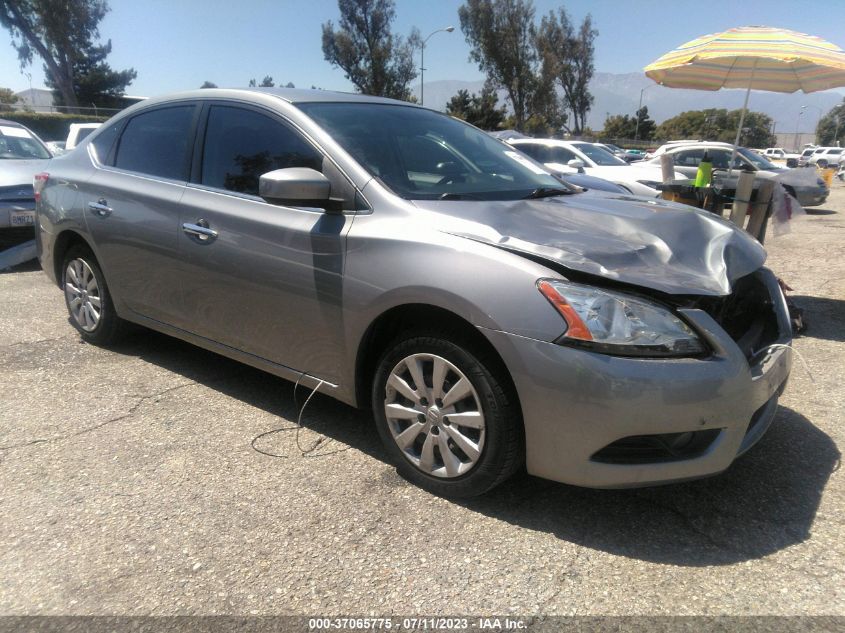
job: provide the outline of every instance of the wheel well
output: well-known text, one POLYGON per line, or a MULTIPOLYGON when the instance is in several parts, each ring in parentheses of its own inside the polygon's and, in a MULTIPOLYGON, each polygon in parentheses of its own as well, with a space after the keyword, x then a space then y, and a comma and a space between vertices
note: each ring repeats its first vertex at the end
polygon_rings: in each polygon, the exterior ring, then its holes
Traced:
POLYGON ((53 249, 53 262, 55 277, 59 286, 61 287, 62 273, 62 266, 65 255, 72 246, 81 245, 90 249, 90 246, 82 236, 74 231, 70 230, 66 230, 56 238, 53 249))
POLYGON ((390 344, 401 336, 412 333, 427 333, 448 334, 451 340, 467 346, 480 359, 492 365, 491 370, 495 370, 510 389, 517 406, 521 408, 516 390, 509 371, 494 346, 468 321, 456 314, 445 309, 424 304, 408 304, 395 307, 383 313, 369 326, 359 345, 356 363, 356 398, 358 406, 369 409, 373 379, 379 360, 390 344))

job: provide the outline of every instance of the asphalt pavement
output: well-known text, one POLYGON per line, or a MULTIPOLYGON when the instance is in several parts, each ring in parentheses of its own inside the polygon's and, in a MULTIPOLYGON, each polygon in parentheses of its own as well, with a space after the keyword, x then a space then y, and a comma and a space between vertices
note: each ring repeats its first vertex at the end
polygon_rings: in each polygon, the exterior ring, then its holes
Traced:
POLYGON ((461 504, 433 496, 405 482, 387 462, 368 412, 358 411, 317 394, 304 412, 302 432, 294 430, 299 406, 308 394, 293 384, 156 333, 140 330, 113 350, 83 344, 68 323, 62 294, 34 264, 18 267, 0 275, 0 615, 327 615, 331 614, 604 615, 845 615, 845 484, 839 465, 845 438, 845 185, 836 181, 829 203, 792 223, 792 233, 768 240, 769 264, 792 288, 796 303, 804 308, 810 330, 794 342, 807 367, 797 362, 771 431, 724 474, 706 480, 648 489, 607 491, 581 489, 521 475, 485 497, 461 504))

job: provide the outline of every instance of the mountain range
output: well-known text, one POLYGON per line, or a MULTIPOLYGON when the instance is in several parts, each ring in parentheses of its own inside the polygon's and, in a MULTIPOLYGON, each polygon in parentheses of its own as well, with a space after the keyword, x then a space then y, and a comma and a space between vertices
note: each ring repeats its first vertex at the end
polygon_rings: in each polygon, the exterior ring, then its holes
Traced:
MULTIPOLYGON (((642 104, 648 107, 650 117, 658 123, 685 111, 714 108, 737 109, 742 107, 746 90, 703 91, 674 89, 660 86, 641 73, 616 74, 610 73, 596 73, 590 83, 590 90, 595 100, 587 121, 591 128, 601 130, 608 115, 625 114, 633 116, 637 109, 642 89, 642 104)), ((765 113, 774 120, 776 132, 810 132, 814 130, 821 115, 843 101, 845 95, 837 91, 827 91, 809 94, 799 93, 788 94, 759 91, 752 91, 749 101, 749 110, 765 113), (802 106, 807 106, 802 113, 802 106)), ((484 81, 441 80, 425 83, 425 106, 444 111, 448 100, 462 89, 478 94, 483 88, 484 81)), ((506 92, 498 91, 500 103, 506 103, 506 92)), ((419 84, 413 90, 413 94, 419 95, 419 84)))

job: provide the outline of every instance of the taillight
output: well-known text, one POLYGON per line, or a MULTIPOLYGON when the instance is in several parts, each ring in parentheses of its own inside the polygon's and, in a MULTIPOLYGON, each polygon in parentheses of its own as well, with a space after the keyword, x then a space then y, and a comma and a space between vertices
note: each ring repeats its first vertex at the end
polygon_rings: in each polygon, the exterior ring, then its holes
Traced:
POLYGON ((42 172, 35 175, 33 180, 33 184, 34 196, 36 202, 40 202, 41 193, 46 185, 49 178, 49 173, 45 172, 42 172))

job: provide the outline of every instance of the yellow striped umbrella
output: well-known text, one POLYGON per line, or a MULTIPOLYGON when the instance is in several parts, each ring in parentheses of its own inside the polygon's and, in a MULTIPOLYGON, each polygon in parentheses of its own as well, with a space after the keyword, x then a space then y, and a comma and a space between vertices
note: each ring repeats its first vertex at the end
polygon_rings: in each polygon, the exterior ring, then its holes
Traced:
POLYGON ((734 145, 734 155, 731 160, 731 171, 739 142, 751 89, 790 93, 800 90, 806 93, 837 87, 845 86, 845 51, 821 38, 789 30, 760 26, 749 26, 730 29, 721 33, 708 35, 693 40, 666 54, 645 68, 645 74, 658 83, 668 87, 707 90, 718 90, 722 88, 747 88, 734 145))
POLYGON ((647 76, 666 87, 711 90, 723 88, 745 88, 790 93, 800 90, 806 93, 837 87, 845 86, 845 53, 839 47, 820 38, 784 29, 756 26, 730 29, 718 34, 707 35, 691 41, 664 55, 644 69, 647 76))

